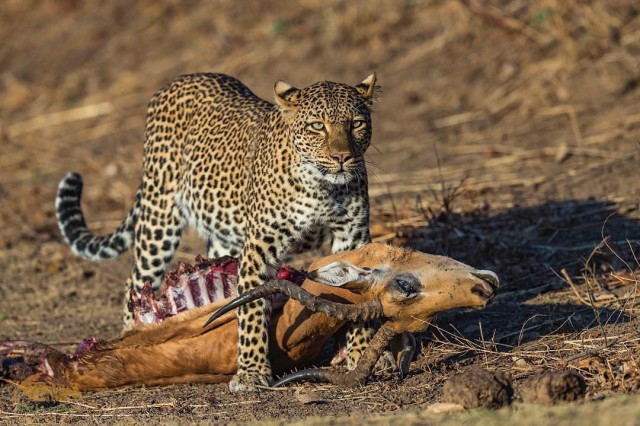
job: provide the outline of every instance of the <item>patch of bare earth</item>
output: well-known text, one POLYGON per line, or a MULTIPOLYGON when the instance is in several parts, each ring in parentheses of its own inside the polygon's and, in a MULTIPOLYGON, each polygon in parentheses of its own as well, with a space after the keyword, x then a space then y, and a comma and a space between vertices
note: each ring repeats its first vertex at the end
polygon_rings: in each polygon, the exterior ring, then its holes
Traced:
MULTIPOLYGON (((67 350, 87 335, 111 339, 119 334, 123 285, 130 268, 130 254, 101 264, 76 259, 59 236, 52 206, 58 180, 72 169, 86 177, 83 205, 91 228, 101 234, 116 228, 131 204, 140 174, 145 107, 153 92, 182 72, 223 71, 244 80, 258 95, 270 99, 273 82, 282 79, 300 87, 321 79, 355 83, 375 69, 385 92, 374 114, 374 142, 369 152, 372 229, 376 239, 452 256, 470 264, 496 271, 504 283, 494 303, 483 311, 446 313, 439 318, 431 331, 419 336, 420 353, 404 383, 381 372, 366 387, 354 389, 307 385, 319 398, 301 399, 294 389, 231 396, 223 385, 193 385, 95 392, 67 404, 31 404, 11 385, 0 386, 0 417, 3 422, 150 423, 177 421, 249 421, 275 417, 284 421, 330 415, 362 416, 387 412, 405 415, 439 400, 443 383, 455 373, 478 367, 511 371, 517 400, 520 384, 538 372, 570 369, 586 379, 585 407, 604 396, 638 392, 640 351, 638 282, 640 119, 640 9, 635 1, 597 2, 542 0, 530 3, 513 0, 472 1, 277 1, 265 3, 224 0, 208 3, 168 1, 60 1, 8 0, 0 8, 0 282, 0 339, 36 339, 67 350)), ((177 260, 192 260, 204 245, 191 233, 181 245, 177 260)))

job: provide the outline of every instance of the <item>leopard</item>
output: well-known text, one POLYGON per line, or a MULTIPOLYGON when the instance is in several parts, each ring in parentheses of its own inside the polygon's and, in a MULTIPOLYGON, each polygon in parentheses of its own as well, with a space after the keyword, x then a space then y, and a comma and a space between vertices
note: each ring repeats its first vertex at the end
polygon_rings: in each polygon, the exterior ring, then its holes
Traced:
MULTIPOLYGON (((96 235, 89 230, 80 204, 83 185, 82 175, 72 171, 61 180, 56 199, 56 214, 61 232, 74 254, 93 261, 113 258, 133 247, 133 270, 125 284, 125 292, 140 291, 147 281, 158 288, 186 229, 191 226, 205 240, 207 257, 239 256, 238 294, 245 292, 272 278, 276 267, 288 256, 319 247, 326 241, 334 253, 354 249, 370 242, 368 183, 365 153, 371 142, 373 103, 380 91, 375 72, 354 86, 322 80, 300 89, 282 81, 274 83, 274 103, 261 99, 236 78, 220 73, 198 73, 180 76, 156 93, 149 102, 144 137, 142 177, 132 207, 117 229, 108 235, 96 235)), ((270 305, 262 298, 239 309, 238 370, 228 386, 232 392, 255 391, 272 382, 268 351, 267 329, 270 305)), ((368 325, 360 324, 349 330, 347 368, 355 368, 372 331, 368 325)), ((123 321, 126 329, 134 320, 125 302, 123 321)))

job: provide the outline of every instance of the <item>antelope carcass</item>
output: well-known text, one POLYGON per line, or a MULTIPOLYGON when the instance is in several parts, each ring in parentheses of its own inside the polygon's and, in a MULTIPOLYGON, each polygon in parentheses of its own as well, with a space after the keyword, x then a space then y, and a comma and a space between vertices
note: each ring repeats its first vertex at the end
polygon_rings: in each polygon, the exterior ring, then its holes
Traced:
POLYGON ((228 299, 180 313, 157 324, 139 325, 120 338, 112 341, 90 341, 73 358, 44 345, 22 341, 0 343, 0 357, 10 359, 19 353, 24 361, 36 361, 38 374, 42 379, 53 380, 59 385, 82 390, 119 387, 129 385, 162 385, 180 383, 211 383, 229 381, 236 370, 238 330, 234 308, 276 290, 291 297, 280 310, 274 310, 270 323, 270 359, 275 373, 282 373, 308 363, 318 355, 326 341, 348 321, 364 320, 377 318, 385 321, 355 369, 343 376, 327 370, 304 371, 284 381, 303 378, 320 379, 343 383, 362 383, 366 378, 371 368, 392 337, 400 333, 426 330, 432 315, 456 307, 482 307, 492 298, 499 281, 493 272, 478 270, 449 258, 436 256, 376 243, 372 243, 359 249, 325 257, 312 264, 307 278, 301 287, 282 280, 275 280, 245 294, 229 303, 228 299))

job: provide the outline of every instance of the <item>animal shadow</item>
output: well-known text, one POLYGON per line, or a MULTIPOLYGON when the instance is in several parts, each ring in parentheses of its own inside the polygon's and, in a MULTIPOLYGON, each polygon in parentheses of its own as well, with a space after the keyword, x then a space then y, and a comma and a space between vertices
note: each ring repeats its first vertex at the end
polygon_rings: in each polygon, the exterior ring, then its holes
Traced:
POLYGON ((463 215, 445 212, 431 219, 428 226, 403 230, 405 245, 425 252, 447 255, 476 267, 495 271, 501 279, 501 286, 493 303, 481 311, 455 311, 440 315, 436 322, 436 330, 422 335, 423 342, 434 338, 434 333, 446 339, 495 342, 497 350, 506 350, 543 337, 563 333, 576 333, 596 327, 627 322, 631 318, 619 308, 620 304, 593 303, 598 297, 605 296, 616 299, 615 289, 609 288, 607 284, 615 271, 629 272, 640 269, 635 252, 640 251, 640 222, 620 211, 622 207, 609 201, 591 199, 585 200, 551 201, 531 207, 516 207, 493 215, 486 210, 463 215))

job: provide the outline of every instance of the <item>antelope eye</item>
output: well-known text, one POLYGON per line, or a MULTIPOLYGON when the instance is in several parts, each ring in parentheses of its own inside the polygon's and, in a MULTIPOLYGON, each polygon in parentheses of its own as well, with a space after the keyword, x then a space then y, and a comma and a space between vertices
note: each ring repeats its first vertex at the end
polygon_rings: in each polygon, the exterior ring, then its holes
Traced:
POLYGON ((419 292, 419 285, 416 281, 415 277, 409 276, 399 276, 394 279, 397 285, 403 293, 407 296, 416 296, 419 292))
POLYGON ((310 121, 309 126, 312 130, 319 131, 323 131, 325 128, 325 124, 319 121, 314 121, 316 122, 311 122, 310 121))
POLYGON ((352 129, 355 130, 362 128, 366 125, 366 121, 357 119, 352 122, 352 129))

